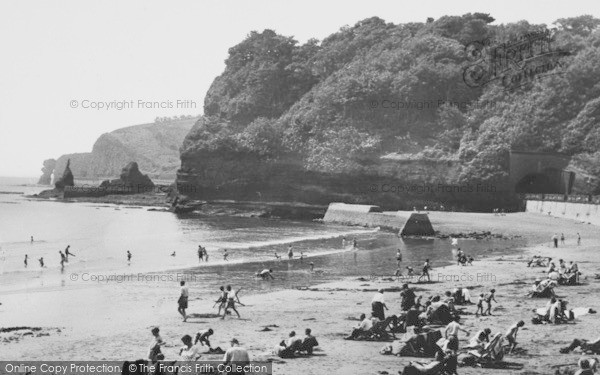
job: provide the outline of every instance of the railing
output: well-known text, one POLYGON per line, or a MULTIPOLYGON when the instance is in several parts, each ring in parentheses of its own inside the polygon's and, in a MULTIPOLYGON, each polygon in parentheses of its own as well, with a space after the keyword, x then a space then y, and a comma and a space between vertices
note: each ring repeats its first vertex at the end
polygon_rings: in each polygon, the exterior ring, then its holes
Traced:
POLYGON ((600 196, 588 195, 578 195, 556 194, 524 194, 522 199, 529 200, 554 201, 565 202, 579 203, 583 203, 600 204, 600 196))

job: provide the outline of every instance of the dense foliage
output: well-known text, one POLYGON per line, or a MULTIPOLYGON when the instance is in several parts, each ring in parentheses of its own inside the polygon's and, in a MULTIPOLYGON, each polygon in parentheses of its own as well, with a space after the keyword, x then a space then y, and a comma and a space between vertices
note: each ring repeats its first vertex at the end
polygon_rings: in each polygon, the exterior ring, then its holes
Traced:
POLYGON ((488 38, 497 43, 516 40, 526 34, 546 30, 547 25, 532 25, 524 21, 515 24, 493 25, 491 15, 476 13, 459 16, 448 16, 424 22, 395 25, 378 18, 366 19, 351 27, 345 27, 321 41, 311 40, 300 46, 293 38, 279 35, 273 31, 253 32, 241 43, 230 49, 225 71, 213 83, 205 98, 205 115, 194 127, 185 140, 182 150, 182 159, 211 152, 229 156, 250 154, 271 161, 291 156, 309 171, 346 172, 366 170, 382 155, 392 152, 459 159, 464 166, 460 179, 464 181, 502 182, 508 174, 508 153, 511 149, 564 152, 583 160, 599 160, 600 154, 600 20, 587 16, 557 20, 551 27, 553 49, 570 52, 560 60, 560 74, 551 74, 528 81, 520 87, 508 89, 496 81, 475 89, 465 84, 462 73, 470 61, 465 45, 488 38))

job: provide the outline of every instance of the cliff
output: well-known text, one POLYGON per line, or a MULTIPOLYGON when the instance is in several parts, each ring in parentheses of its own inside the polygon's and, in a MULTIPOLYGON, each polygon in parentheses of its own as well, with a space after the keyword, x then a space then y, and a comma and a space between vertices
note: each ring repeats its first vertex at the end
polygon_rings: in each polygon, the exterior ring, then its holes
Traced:
POLYGON ((193 118, 160 120, 153 123, 132 126, 115 130, 109 133, 102 134, 95 143, 90 153, 79 153, 63 155, 57 159, 54 171, 63 171, 68 160, 71 160, 70 166, 73 173, 78 179, 100 180, 113 177, 120 174, 122 167, 133 160, 138 162, 139 168, 155 179, 173 180, 180 165, 179 154, 179 148, 188 132, 198 118, 193 118))
MULTIPOLYGON (((301 45, 293 38, 280 35, 271 30, 250 33, 246 39, 230 49, 224 72, 214 80, 205 97, 204 113, 187 135, 181 148, 181 167, 176 176, 179 193, 198 199, 219 198, 249 200, 297 201, 313 204, 325 204, 332 201, 371 204, 394 210, 423 206, 456 209, 489 210, 496 207, 516 208, 515 188, 510 185, 508 155, 511 149, 566 153, 571 156, 595 152, 600 141, 600 104, 595 87, 600 83, 600 67, 590 62, 600 57, 599 21, 585 16, 559 20, 551 42, 560 53, 560 65, 568 74, 550 74, 543 79, 524 82, 518 89, 503 87, 500 80, 481 86, 468 85, 470 76, 465 74, 478 54, 468 49, 488 37, 496 43, 510 43, 545 27, 524 22, 504 25, 492 25, 494 18, 487 14, 471 13, 461 16, 446 16, 423 23, 392 24, 375 17, 342 28, 322 41, 311 40, 301 45), (538 108, 533 117, 531 108, 538 108)), ((548 64, 547 56, 541 56, 536 62, 548 64)))

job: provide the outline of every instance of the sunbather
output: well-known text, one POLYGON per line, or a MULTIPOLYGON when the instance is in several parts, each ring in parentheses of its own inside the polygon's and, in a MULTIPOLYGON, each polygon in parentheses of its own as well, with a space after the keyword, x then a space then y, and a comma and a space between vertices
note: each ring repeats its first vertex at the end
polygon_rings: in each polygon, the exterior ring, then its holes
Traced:
POLYGON ((480 331, 476 333, 476 335, 471 338, 467 347, 471 349, 483 349, 488 342, 489 344, 489 336, 491 333, 491 329, 487 328, 485 329, 480 331))
POLYGON ((559 351, 564 354, 568 353, 579 347, 583 352, 590 354, 600 354, 600 337, 593 341, 588 341, 584 339, 580 340, 575 338, 570 345, 566 347, 560 349, 559 351))
POLYGON ((367 318, 365 314, 361 314, 360 318, 360 322, 358 326, 354 328, 352 332, 349 336, 344 339, 349 340, 353 340, 358 338, 361 336, 366 334, 371 331, 371 330, 373 326, 373 322, 371 318, 367 318))

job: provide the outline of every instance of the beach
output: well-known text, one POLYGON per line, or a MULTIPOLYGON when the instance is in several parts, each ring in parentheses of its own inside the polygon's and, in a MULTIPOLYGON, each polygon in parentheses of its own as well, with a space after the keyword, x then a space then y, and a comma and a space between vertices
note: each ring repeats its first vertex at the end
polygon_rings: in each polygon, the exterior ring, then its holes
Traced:
MULTIPOLYGON (((5 327, 23 326, 44 328, 44 335, 38 337, 24 336, 7 342, 0 340, 0 356, 7 359, 54 360, 118 360, 146 358, 151 327, 158 326, 167 345, 163 350, 167 359, 176 359, 183 334, 194 335, 200 329, 213 328, 215 334, 211 340, 213 345, 226 349, 231 338, 236 337, 249 352, 253 360, 268 360, 273 347, 294 330, 301 336, 305 328, 311 328, 320 345, 313 357, 274 360, 273 372, 277 374, 342 374, 353 373, 394 374, 415 358, 380 355, 379 350, 387 343, 343 340, 357 323, 358 315, 370 312, 370 300, 378 288, 391 290, 384 294, 389 308, 388 315, 400 312, 400 298, 397 290, 404 281, 366 275, 367 282, 350 276, 337 281, 297 289, 293 288, 265 293, 241 294, 241 300, 246 306, 238 307, 243 319, 228 316, 224 321, 215 316, 214 299, 194 296, 194 283, 190 283, 190 318, 184 324, 177 312, 178 286, 156 288, 153 283, 121 283, 44 291, 37 293, 13 293, 2 296, 1 316, 5 327)), ((576 261, 583 273, 581 286, 559 286, 557 293, 569 300, 569 307, 587 307, 598 310, 597 298, 589 298, 600 290, 593 274, 600 261, 597 245, 600 241, 600 234, 595 226, 538 214, 518 213, 497 216, 486 214, 431 212, 430 217, 433 225, 441 234, 480 231, 526 237, 534 245, 501 256, 492 252, 483 259, 476 259, 473 266, 461 267, 454 265, 439 267, 433 264, 432 283, 410 283, 418 295, 439 295, 458 286, 472 287, 472 296, 496 288, 496 301, 492 316, 479 317, 464 315, 463 326, 472 333, 488 327, 494 332, 505 332, 509 326, 522 319, 527 323, 518 336, 519 348, 527 350, 504 358, 516 368, 511 370, 460 367, 459 374, 500 374, 513 373, 542 374, 555 373, 549 366, 574 363, 580 358, 578 354, 559 354, 558 349, 575 339, 594 339, 600 324, 595 315, 586 315, 567 325, 531 325, 531 310, 545 305, 546 299, 531 299, 525 296, 534 280, 542 275, 542 268, 528 268, 525 261, 535 254, 576 261), (550 239, 554 232, 565 233, 566 243, 557 249, 551 248, 550 239), (576 243, 576 233, 581 233, 582 243, 578 247, 576 243)), ((219 355, 206 354, 203 359, 220 359, 219 355)), ((469 305, 465 310, 474 314, 475 305, 469 305)), ((461 334, 461 347, 469 337, 461 334)))

